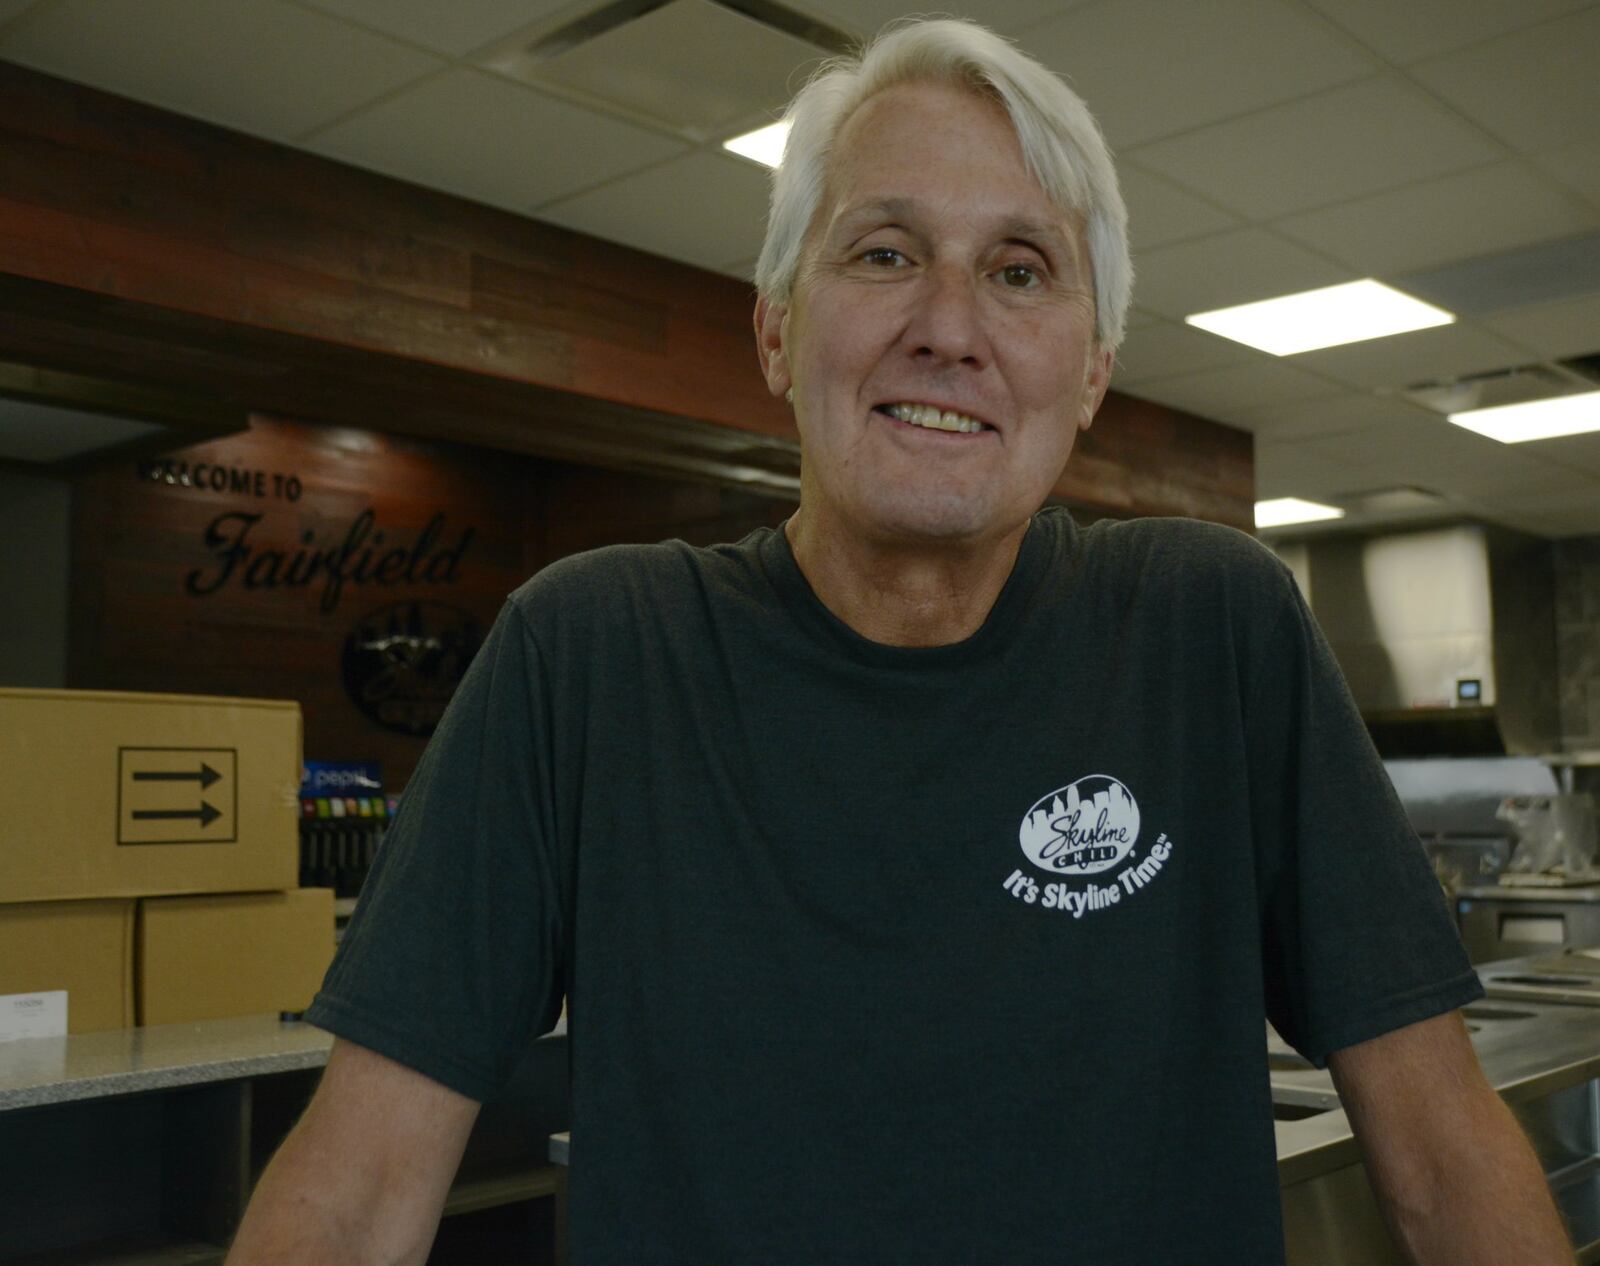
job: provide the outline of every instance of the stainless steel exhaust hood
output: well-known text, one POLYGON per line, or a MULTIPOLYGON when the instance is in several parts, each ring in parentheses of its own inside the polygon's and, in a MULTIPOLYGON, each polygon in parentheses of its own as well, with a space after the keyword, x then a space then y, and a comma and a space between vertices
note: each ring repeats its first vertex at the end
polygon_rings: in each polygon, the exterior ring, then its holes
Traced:
POLYGON ((1496 754, 1542 755, 1560 750, 1553 563, 1549 542, 1479 524, 1377 535, 1323 535, 1296 542, 1274 542, 1274 548, 1290 564, 1337 657, 1377 744, 1385 756, 1496 754))

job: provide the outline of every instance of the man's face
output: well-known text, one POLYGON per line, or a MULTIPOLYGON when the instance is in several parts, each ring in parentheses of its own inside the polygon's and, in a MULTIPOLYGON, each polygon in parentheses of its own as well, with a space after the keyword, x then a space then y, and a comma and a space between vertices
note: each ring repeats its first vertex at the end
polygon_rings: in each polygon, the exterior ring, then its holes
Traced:
POLYGON ((996 103, 957 87, 931 82, 897 86, 872 97, 844 124, 829 168, 828 187, 811 228, 789 305, 757 305, 758 337, 769 387, 778 395, 791 387, 803 451, 802 505, 834 527, 885 545, 983 543, 1017 531, 1043 502, 1104 394, 1112 357, 1095 343, 1095 306, 1090 262, 1079 223, 1055 207, 1028 171, 1010 120, 996 103), (933 408, 982 424, 976 432, 933 429, 921 424, 933 408))

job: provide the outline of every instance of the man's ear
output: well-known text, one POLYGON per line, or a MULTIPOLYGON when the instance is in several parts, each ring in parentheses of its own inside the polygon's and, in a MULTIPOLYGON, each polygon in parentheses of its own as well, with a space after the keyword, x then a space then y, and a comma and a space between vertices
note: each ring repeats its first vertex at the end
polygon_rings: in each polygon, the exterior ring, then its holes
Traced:
POLYGON ((1107 391, 1115 362, 1115 350, 1101 346, 1097 341, 1090 355, 1083 389, 1080 400, 1081 411, 1078 421, 1080 432, 1089 429, 1107 391))
POLYGON ((782 397, 793 385, 787 356, 786 341, 788 308, 786 304, 770 302, 766 297, 758 297, 754 315, 755 333, 762 370, 770 392, 777 397, 782 397))

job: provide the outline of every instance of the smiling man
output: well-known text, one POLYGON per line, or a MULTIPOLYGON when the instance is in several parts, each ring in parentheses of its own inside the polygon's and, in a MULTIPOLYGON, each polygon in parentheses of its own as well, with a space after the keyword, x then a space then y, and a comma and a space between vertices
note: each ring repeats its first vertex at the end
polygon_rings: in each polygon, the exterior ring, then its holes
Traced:
POLYGON ((1077 216, 1062 212, 1027 168, 1012 122, 998 102, 959 83, 915 79, 887 87, 860 106, 839 129, 825 181, 828 205, 817 208, 784 303, 764 293, 757 306, 758 337, 769 384, 793 400, 803 444, 801 509, 788 526, 795 556, 811 585, 835 614, 869 638, 897 645, 940 645, 961 641, 980 626, 1011 569, 1031 516, 1045 501, 1081 429, 1088 428, 1109 381, 1113 346, 1097 338, 1093 267, 1077 216))
POLYGON ((264 1177, 229 1262, 423 1261, 477 1107, 569 999, 573 1079, 572 1260, 577 1263, 887 1263, 1267 1266, 1284 1258, 1262 1019, 1337 1078, 1392 1226, 1418 1263, 1541 1266, 1572 1260, 1537 1162, 1477 1066, 1455 1008, 1481 995, 1431 877, 1322 641, 1283 566, 1241 533, 1186 521, 1077 525, 1043 503, 1105 392, 1131 284, 1122 207, 1108 153, 1083 105, 1056 77, 976 26, 934 21, 902 27, 818 77, 797 99, 758 278, 757 345, 770 389, 792 401, 802 441, 802 504, 783 528, 709 551, 669 544, 611 549, 558 562, 513 595, 419 768, 311 1018, 339 1036, 318 1096, 264 1177))

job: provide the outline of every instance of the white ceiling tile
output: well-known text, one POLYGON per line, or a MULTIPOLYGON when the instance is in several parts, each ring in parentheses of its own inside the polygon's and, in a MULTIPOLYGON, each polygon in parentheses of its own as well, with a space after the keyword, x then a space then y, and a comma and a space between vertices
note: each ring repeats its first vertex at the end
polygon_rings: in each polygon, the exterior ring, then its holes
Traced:
POLYGON ((1221 231, 1239 225, 1238 217, 1211 204, 1173 183, 1126 162, 1118 165, 1121 188, 1129 210, 1130 239, 1135 249, 1148 249, 1221 231))
POLYGON ((1132 150, 1129 157, 1251 218, 1271 218, 1486 163, 1502 155, 1499 147, 1409 85, 1393 78, 1377 77, 1132 150))
POLYGON ((346 162, 520 212, 683 152, 685 145, 625 122, 564 102, 475 69, 456 67, 317 134, 307 147, 346 162))
POLYGON ((1589 231, 1600 225, 1600 209, 1587 205, 1518 161, 1506 161, 1277 221, 1273 228, 1339 259, 1366 275, 1383 276, 1419 270, 1589 231))
POLYGON ((1349 269, 1261 229, 1252 228, 1140 252, 1135 256, 1136 276, 1135 295, 1141 307, 1172 319, 1181 319, 1194 313, 1356 279, 1349 269))
POLYGON ((1151 379, 1170 377, 1249 362, 1262 354, 1239 344, 1184 325, 1164 322, 1129 331, 1119 350, 1112 385, 1120 388, 1151 379))
POLYGON ((1308 444, 1258 438, 1254 452, 1256 488, 1255 495, 1257 500, 1294 496, 1312 500, 1337 498, 1341 494, 1359 490, 1367 485, 1367 476, 1361 469, 1347 465, 1308 444))
POLYGON ((1593 0, 1306 0, 1335 23, 1394 62, 1402 63, 1455 49, 1581 8, 1593 0))
POLYGON ((1541 170, 1567 187, 1587 197, 1593 205, 1600 207, 1600 142, 1590 140, 1532 155, 1531 159, 1541 170))
MULTIPOLYGON (((944 16, 973 19, 998 32, 1013 33, 1052 14, 1057 14, 1087 0, 957 0, 928 6, 924 11, 944 16)), ((862 36, 874 35, 890 22, 920 10, 903 0, 796 0, 786 6, 816 17, 846 33, 862 36)))
POLYGON ((572 0, 449 0, 449 4, 434 0, 300 0, 304 4, 337 17, 348 19, 451 57, 459 57, 510 34, 560 10, 572 8, 572 0))
POLYGON ((1401 387, 1433 381, 1443 381, 1469 374, 1512 368, 1528 359, 1522 349, 1473 326, 1460 323, 1302 353, 1292 358, 1296 365, 1358 387, 1401 387))
POLYGON ((1274 404, 1316 399, 1338 394, 1339 388, 1310 374, 1277 361, 1263 358, 1256 363, 1207 371, 1189 376, 1145 382, 1129 389, 1128 394, 1192 412, 1219 422, 1231 424, 1235 415, 1274 404))
POLYGON ((1162 323, 1164 318, 1142 310, 1136 307, 1131 307, 1126 315, 1125 328, 1130 331, 1148 326, 1162 323))
POLYGON ((51 7, 0 34, 0 57, 169 109, 277 140, 292 137, 441 66, 442 62, 409 46, 277 0, 100 0, 59 0, 51 7))
POLYGON ((1425 410, 1406 401, 1386 398, 1363 392, 1349 392, 1341 395, 1313 401, 1267 405, 1235 414, 1234 421, 1257 434, 1259 440, 1282 442, 1322 437, 1364 430, 1379 426, 1393 427, 1407 425, 1425 410))
POLYGON ((1600 295, 1589 295, 1569 300, 1514 309, 1481 318, 1481 324, 1546 358, 1567 358, 1600 353, 1600 295))
POLYGON ((539 210, 537 218, 708 269, 720 266, 728 257, 758 254, 763 236, 767 197, 766 173, 752 164, 702 150, 539 210))
POLYGON ((1355 46, 1317 20, 1276 0, 1209 0, 1205 3, 1175 3, 1170 0, 1122 0, 1088 5, 1028 30, 1021 42, 1023 48, 1066 76, 1087 100, 1114 146, 1128 147, 1371 74, 1376 64, 1355 46))
POLYGON ((1533 495, 1581 489, 1593 480, 1587 473, 1565 468, 1522 445, 1506 445, 1455 426, 1438 417, 1419 416, 1403 428, 1386 426, 1304 442, 1316 451, 1343 462, 1360 467, 1376 479, 1393 484, 1409 484, 1453 494, 1533 495))
MULTIPOLYGON (((1600 431, 1586 434, 1537 442, 1542 457, 1566 469, 1600 478, 1600 431)), ((1595 506, 1595 510, 1600 513, 1600 506, 1595 506)))
POLYGON ((1414 76, 1456 107, 1517 148, 1533 151, 1557 148, 1593 133, 1595 117, 1600 114, 1600 5, 1592 5, 1584 11, 1422 62, 1411 69, 1414 76))

